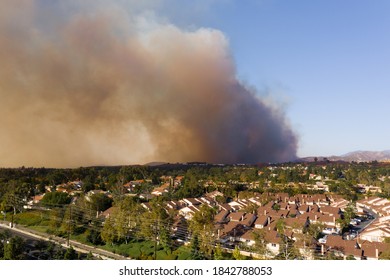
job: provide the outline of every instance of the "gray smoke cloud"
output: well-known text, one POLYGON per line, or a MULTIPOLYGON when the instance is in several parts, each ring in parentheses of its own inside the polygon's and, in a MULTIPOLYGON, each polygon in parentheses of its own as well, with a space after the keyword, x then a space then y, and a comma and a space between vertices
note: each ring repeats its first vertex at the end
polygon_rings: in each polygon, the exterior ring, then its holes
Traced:
POLYGON ((101 1, 69 1, 65 8, 63 1, 2 1, 0 16, 0 166, 22 166, 70 167, 103 164, 120 164, 143 163, 157 160, 174 162, 189 161, 205 161, 215 163, 246 163, 287 161, 296 158, 297 138, 288 123, 282 110, 269 105, 237 79, 235 67, 226 38, 220 31, 211 29, 183 30, 164 20, 160 20, 152 12, 144 13, 127 12, 133 1, 126 2, 126 12, 121 6, 121 1, 105 4, 101 1))

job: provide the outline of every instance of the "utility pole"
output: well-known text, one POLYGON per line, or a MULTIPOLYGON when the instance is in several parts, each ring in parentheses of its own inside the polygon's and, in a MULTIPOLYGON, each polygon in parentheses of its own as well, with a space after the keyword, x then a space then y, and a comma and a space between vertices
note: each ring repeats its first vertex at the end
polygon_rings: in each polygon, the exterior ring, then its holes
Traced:
POLYGON ((158 217, 157 223, 157 227, 155 224, 155 237, 154 252, 154 260, 158 259, 157 258, 157 253, 158 237, 158 233, 160 221, 158 217))
POLYGON ((70 234, 71 230, 72 216, 72 208, 71 203, 69 206, 70 214, 68 226, 67 244, 68 248, 70 245, 70 234))

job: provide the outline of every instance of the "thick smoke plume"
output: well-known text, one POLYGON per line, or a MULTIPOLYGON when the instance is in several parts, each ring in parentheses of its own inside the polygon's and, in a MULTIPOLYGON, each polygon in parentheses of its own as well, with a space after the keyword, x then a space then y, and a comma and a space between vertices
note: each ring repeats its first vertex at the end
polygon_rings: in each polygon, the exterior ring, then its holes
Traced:
POLYGON ((126 12, 117 5, 96 6, 83 1, 83 7, 60 7, 61 1, 6 0, 1 3, 0 15, 0 166, 29 166, 70 167, 103 164, 129 164, 160 160, 173 162, 182 161, 205 161, 215 163, 249 163, 286 161, 295 158, 297 141, 282 112, 268 105, 241 83, 236 76, 234 63, 230 55, 227 40, 220 31, 208 29, 186 31, 168 23, 159 21, 152 13, 142 15, 126 12))

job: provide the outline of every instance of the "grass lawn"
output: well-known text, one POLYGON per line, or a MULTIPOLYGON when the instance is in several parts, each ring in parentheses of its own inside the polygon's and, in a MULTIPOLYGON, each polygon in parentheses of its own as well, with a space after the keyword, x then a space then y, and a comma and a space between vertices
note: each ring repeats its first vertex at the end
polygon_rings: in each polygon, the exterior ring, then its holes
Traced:
POLYGON ((21 224, 26 226, 30 226, 39 224, 41 220, 41 217, 39 213, 35 212, 22 212, 24 213, 19 213, 14 216, 14 223, 21 224))
POLYGON ((107 250, 126 256, 128 256, 135 259, 144 259, 153 258, 154 252, 154 242, 150 241, 132 241, 127 244, 123 243, 123 244, 111 246, 112 245, 107 245, 101 246, 101 248, 107 250))
MULTIPOLYGON (((153 260, 154 258, 155 244, 151 241, 137 241, 133 240, 127 244, 114 245, 114 246, 109 245, 99 246, 103 249, 135 259, 148 260, 146 259, 153 260)), ((166 251, 162 246, 158 246, 156 254, 158 260, 184 260, 189 259, 190 254, 189 249, 183 246, 175 250, 171 251, 166 251)))

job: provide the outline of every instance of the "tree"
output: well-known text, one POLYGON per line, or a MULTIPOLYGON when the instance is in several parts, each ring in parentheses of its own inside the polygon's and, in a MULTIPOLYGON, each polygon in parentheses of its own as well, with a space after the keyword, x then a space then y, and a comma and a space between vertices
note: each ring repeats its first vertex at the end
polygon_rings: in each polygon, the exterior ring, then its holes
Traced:
POLYGON ((269 254, 269 250, 267 248, 267 243, 265 239, 266 231, 265 229, 255 229, 252 234, 253 234, 254 240, 255 242, 254 249, 256 253, 265 259, 267 259, 269 254))
POLYGON ((349 227, 349 225, 352 219, 356 216, 356 211, 357 213, 356 207, 354 203, 350 202, 344 210, 342 217, 342 218, 337 219, 336 221, 340 226, 341 227, 343 232, 347 231, 349 227))
POLYGON ((112 206, 112 199, 110 198, 106 195, 102 193, 97 193, 88 197, 88 201, 92 209, 98 211, 104 211, 112 206))
POLYGON ((221 245, 219 243, 215 246, 214 253, 214 260, 223 260, 223 256, 222 249, 221 245))
POLYGON ((325 227, 326 226, 322 223, 310 223, 308 227, 305 228, 304 233, 308 234, 311 237, 315 239, 319 239, 321 234, 325 227))
POLYGON ((282 241, 280 245, 280 250, 279 254, 275 257, 275 259, 292 260, 299 258, 300 258, 300 254, 298 250, 294 245, 294 241, 286 236, 283 236, 282 241))
POLYGON ((104 242, 113 246, 114 242, 117 238, 116 232, 115 229, 115 225, 114 218, 113 218, 110 216, 105 220, 102 231, 101 232, 101 237, 104 242))
POLYGON ((382 260, 390 260, 390 248, 389 248, 383 252, 379 255, 379 259, 382 260))
POLYGON ((277 232, 282 235, 285 233, 285 228, 286 224, 284 220, 283 219, 279 219, 278 221, 277 219, 276 228, 277 232))
POLYGON ((56 249, 56 245, 52 242, 49 242, 45 249, 45 253, 48 255, 48 259, 52 259, 54 258, 54 254, 56 249))
POLYGON ((139 220, 140 221, 139 226, 138 236, 141 238, 155 242, 154 243, 154 258, 156 258, 157 250, 158 245, 162 244, 167 249, 171 248, 170 242, 168 239, 171 234, 173 217, 173 213, 166 211, 165 207, 165 203, 162 197, 156 197, 149 202, 150 210, 145 212, 140 215, 139 220))
POLYGON ((124 240, 127 245, 128 240, 127 235, 128 237, 129 227, 129 219, 126 213, 126 212, 121 209, 116 209, 115 213, 113 215, 114 225, 114 229, 116 233, 116 240, 119 242, 124 240))
POLYGON ((4 257, 4 247, 7 243, 11 236, 11 234, 9 230, 7 230, 3 232, 0 232, 0 259, 3 259, 4 257))
POLYGON ((102 239, 105 243, 123 242, 123 241, 127 244, 128 241, 135 232, 138 232, 139 236, 147 239, 151 238, 150 225, 150 221, 154 218, 148 215, 149 214, 144 214, 145 211, 142 206, 134 200, 134 198, 129 197, 125 197, 121 200, 116 200, 116 204, 113 208, 113 210, 110 215, 105 221, 101 235, 102 239), (137 230, 142 229, 139 231, 137 230))
POLYGON ((166 252, 172 253, 173 243, 172 239, 170 237, 170 232, 168 228, 166 227, 161 227, 160 230, 160 234, 159 238, 160 242, 166 252))
POLYGON ((62 183, 64 183, 68 181, 68 179, 65 173, 65 171, 58 169, 54 169, 51 173, 47 175, 47 178, 51 185, 54 186, 58 185, 62 183))
POLYGON ((78 255, 72 246, 70 246, 66 251, 64 255, 64 260, 76 260, 78 259, 78 255))
POLYGON ((49 222, 49 231, 56 234, 60 233, 60 229, 64 216, 64 212, 66 211, 62 208, 55 208, 50 211, 49 222))
POLYGON ((117 210, 118 215, 116 221, 116 227, 118 231, 118 235, 124 237, 127 243, 127 238, 132 236, 139 228, 142 223, 141 219, 142 215, 146 210, 138 203, 134 197, 123 197, 125 198, 119 201, 116 201, 116 205, 118 208, 118 212, 117 210), (119 228, 122 227, 122 229, 119 228))
POLYGON ((3 258, 6 260, 19 260, 24 258, 23 253, 25 244, 24 240, 20 237, 16 236, 11 238, 4 245, 4 254, 3 258))
POLYGON ((45 194, 42 199, 41 202, 44 206, 49 206, 47 207, 54 206, 69 204, 71 200, 71 197, 66 193, 62 192, 58 192, 54 191, 56 192, 50 192, 45 194))
POLYGON ((86 257, 86 260, 95 260, 95 259, 91 251, 90 250, 86 257))
POLYGON ((190 244, 190 258, 193 260, 199 260, 204 259, 204 257, 202 253, 199 249, 200 249, 199 244, 199 239, 197 234, 196 234, 192 236, 190 244))
POLYGON ((196 234, 198 236, 200 244, 200 249, 204 254, 210 258, 213 250, 216 239, 215 229, 214 224, 214 217, 216 213, 215 209, 204 204, 200 208, 198 212, 195 213, 190 221, 189 227, 192 234, 196 234))
POLYGON ((244 256, 242 255, 238 246, 236 246, 235 249, 234 249, 232 254, 234 259, 237 260, 243 260, 244 258, 244 256))
POLYGON ((380 252, 379 259, 382 260, 390 260, 390 237, 386 237, 385 239, 384 237, 384 242, 385 248, 381 254, 380 252))
POLYGON ((33 194, 33 189, 31 185, 27 183, 23 183, 19 180, 10 180, 6 185, 1 187, 3 194, 0 203, 0 209, 7 211, 12 209, 14 216, 18 212, 22 212, 23 207, 26 203, 27 199, 33 194))
POLYGON ((150 201, 149 205, 150 207, 150 211, 147 211, 142 214, 141 215, 140 231, 141 237, 146 238, 144 239, 155 241, 157 244, 159 241, 159 235, 163 227, 166 227, 167 230, 170 230, 170 226, 172 218, 165 209, 165 204, 161 197, 157 197, 150 201))
POLYGON ((97 230, 93 228, 91 229, 89 229, 87 233, 86 240, 91 243, 95 245, 100 245, 104 242, 103 241, 101 237, 100 231, 97 230))
POLYGON ((256 204, 252 202, 250 202, 243 210, 244 212, 249 213, 255 214, 259 206, 256 204))

